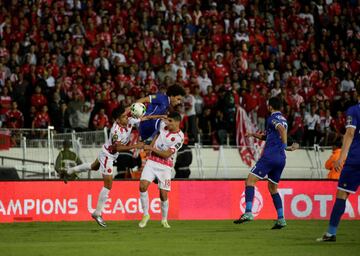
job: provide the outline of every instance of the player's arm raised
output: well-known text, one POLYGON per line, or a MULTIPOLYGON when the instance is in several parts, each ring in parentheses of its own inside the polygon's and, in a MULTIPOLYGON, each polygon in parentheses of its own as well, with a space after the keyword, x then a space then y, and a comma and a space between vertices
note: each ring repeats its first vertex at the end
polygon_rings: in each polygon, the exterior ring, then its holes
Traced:
POLYGON ((144 116, 139 119, 142 121, 153 119, 163 119, 167 117, 166 115, 147 115, 149 116, 144 116))
POLYGON ((142 104, 146 103, 150 103, 151 102, 150 97, 151 96, 147 96, 142 98, 141 98, 136 101, 138 103, 144 103, 142 104))
POLYGON ((266 134, 262 133, 246 133, 246 135, 244 136, 248 137, 252 137, 256 138, 260 140, 266 140, 266 134))

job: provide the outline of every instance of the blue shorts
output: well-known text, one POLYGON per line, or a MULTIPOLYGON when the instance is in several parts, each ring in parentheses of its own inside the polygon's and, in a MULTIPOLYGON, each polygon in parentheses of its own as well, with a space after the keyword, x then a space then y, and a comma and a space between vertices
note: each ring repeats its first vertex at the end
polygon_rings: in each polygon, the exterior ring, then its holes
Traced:
POLYGON ((343 169, 341 172, 338 184, 338 189, 350 193, 356 193, 357 190, 360 184, 360 165, 352 165, 350 166, 345 164, 343 169))
POLYGON ((142 121, 139 126, 139 130, 140 136, 142 141, 149 139, 151 139, 158 131, 160 123, 160 119, 152 119, 150 120, 142 121))
POLYGON ((281 176, 282 173, 285 166, 286 160, 285 158, 275 158, 272 160, 265 158, 261 157, 259 160, 251 170, 250 172, 257 177, 263 180, 266 175, 267 175, 269 181, 273 183, 278 184, 280 180, 281 176))

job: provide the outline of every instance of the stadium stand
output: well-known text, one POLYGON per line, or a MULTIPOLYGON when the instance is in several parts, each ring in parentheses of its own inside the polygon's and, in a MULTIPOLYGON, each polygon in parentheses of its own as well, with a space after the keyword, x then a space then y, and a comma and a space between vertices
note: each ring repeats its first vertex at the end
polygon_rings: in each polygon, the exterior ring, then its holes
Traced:
POLYGON ((113 109, 120 104, 128 105, 139 97, 165 89, 175 83, 191 88, 190 93, 181 109, 184 115, 196 115, 197 120, 206 120, 206 124, 194 127, 194 123, 184 124, 185 133, 189 131, 190 143, 194 142, 198 133, 204 138, 204 143, 226 143, 224 136, 228 135, 231 144, 235 144, 235 121, 236 107, 241 104, 260 127, 264 127, 264 117, 266 113, 265 99, 270 96, 280 96, 285 104, 284 112, 289 122, 289 133, 297 141, 310 146, 315 142, 324 145, 331 145, 344 131, 345 122, 344 111, 357 100, 354 86, 360 83, 360 26, 360 7, 357 0, 316 0, 271 1, 229 0, 207 1, 191 0, 103 0, 65 1, 47 0, 33 1, 5 0, 0 3, 0 114, 3 127, 19 128, 44 127, 50 123, 59 132, 72 129, 93 130, 109 125, 108 117, 113 109), (84 103, 91 108, 90 118, 82 118, 88 122, 88 128, 71 121, 83 110, 84 103))

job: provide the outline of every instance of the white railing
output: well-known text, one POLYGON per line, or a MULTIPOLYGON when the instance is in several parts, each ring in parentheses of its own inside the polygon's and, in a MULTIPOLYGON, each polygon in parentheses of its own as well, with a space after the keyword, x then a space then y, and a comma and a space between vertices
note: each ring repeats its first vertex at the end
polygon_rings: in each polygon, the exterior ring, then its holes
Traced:
MULTIPOLYGON (((34 130, 30 129, 10 130, 14 141, 14 145, 10 150, 0 151, 1 166, 15 167, 22 179, 37 178, 56 178, 56 173, 54 170, 54 163, 62 144, 65 139, 72 141, 73 149, 80 157, 85 162, 93 162, 97 156, 101 146, 105 141, 107 137, 107 130, 84 132, 75 132, 59 134, 54 133, 53 129, 50 126, 49 129, 40 129, 34 130)), ((250 169, 241 160, 238 147, 225 145, 221 146, 209 146, 198 144, 191 146, 193 157, 193 161, 190 167, 191 171, 191 178, 206 179, 246 178, 250 169)), ((299 150, 295 152, 287 152, 287 162, 283 177, 286 178, 304 178, 308 179, 325 178, 327 173, 324 167, 324 163, 331 153, 331 149, 314 145, 314 147, 299 150)), ((82 174, 81 178, 101 178, 101 175, 96 172, 82 174)))

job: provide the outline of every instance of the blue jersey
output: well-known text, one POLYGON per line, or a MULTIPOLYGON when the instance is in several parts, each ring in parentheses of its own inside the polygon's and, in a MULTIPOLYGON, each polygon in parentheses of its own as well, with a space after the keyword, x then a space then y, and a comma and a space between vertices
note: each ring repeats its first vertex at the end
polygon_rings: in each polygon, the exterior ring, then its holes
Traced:
POLYGON ((348 109, 346 113, 347 117, 346 124, 346 128, 350 127, 355 128, 355 134, 351 145, 349 151, 346 162, 347 165, 359 165, 360 163, 360 128, 360 104, 356 104, 358 105, 353 106, 348 109))
POLYGON ((160 93, 156 93, 158 94, 148 96, 150 97, 150 103, 147 107, 147 109, 145 115, 162 115, 166 114, 167 111, 170 104, 170 100, 168 96, 164 94, 160 93))
MULTIPOLYGON (((150 100, 150 104, 147 106, 147 110, 146 111, 145 116, 150 115, 163 115, 167 113, 170 103, 170 98, 166 95, 161 93, 157 93, 157 94, 149 96, 150 100)), ((158 131, 160 122, 156 119, 152 119, 150 120, 143 121, 140 123, 139 130, 141 139, 144 140, 151 139, 157 132, 158 131)))
POLYGON ((280 135, 277 129, 276 129, 278 125, 282 125, 287 131, 288 124, 287 126, 287 121, 280 112, 273 112, 270 117, 268 117, 266 124, 266 142, 263 154, 264 159, 265 158, 269 158, 271 159, 275 157, 280 158, 285 158, 285 154, 282 140, 281 139, 280 135))

